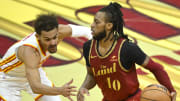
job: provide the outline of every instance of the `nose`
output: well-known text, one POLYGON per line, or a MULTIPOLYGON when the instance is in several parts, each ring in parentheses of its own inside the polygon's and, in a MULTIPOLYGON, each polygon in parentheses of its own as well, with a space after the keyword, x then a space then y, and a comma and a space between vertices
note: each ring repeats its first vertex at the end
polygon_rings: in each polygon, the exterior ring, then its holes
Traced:
POLYGON ((94 28, 95 24, 94 26, 94 21, 91 25, 91 28, 94 28))
POLYGON ((57 44, 57 40, 53 40, 55 39, 51 40, 51 45, 56 45, 57 44))

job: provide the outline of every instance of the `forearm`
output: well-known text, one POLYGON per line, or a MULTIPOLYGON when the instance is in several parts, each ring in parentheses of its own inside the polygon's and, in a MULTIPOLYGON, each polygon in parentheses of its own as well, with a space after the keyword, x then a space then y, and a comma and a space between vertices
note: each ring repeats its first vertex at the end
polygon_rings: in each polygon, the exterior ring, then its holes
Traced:
POLYGON ((169 77, 167 73, 168 72, 163 71, 165 70, 161 70, 159 71, 154 71, 153 73, 160 84, 164 85, 170 92, 176 91, 175 90, 172 85, 169 77))
POLYGON ((92 39, 91 30, 90 28, 83 26, 81 26, 70 24, 67 25, 59 24, 58 28, 59 38, 58 36, 59 40, 65 39, 63 38, 68 37, 72 37, 70 36, 75 37, 83 37, 83 36, 89 39, 92 39))
POLYGON ((27 66, 26 67, 26 76, 29 84, 33 92, 38 94, 51 95, 59 95, 63 94, 61 92, 61 90, 62 92, 61 87, 53 87, 46 85, 42 84, 41 81, 40 75, 39 73, 39 69, 35 68, 31 68, 27 66))
POLYGON ((81 88, 85 88, 89 90, 93 88, 96 84, 96 83, 92 75, 91 74, 88 74, 87 73, 86 78, 83 83, 81 87, 81 88))
POLYGON ((37 84, 32 86, 31 87, 33 92, 38 94, 49 95, 61 95, 61 91, 62 93, 61 89, 62 91, 61 87, 52 87, 42 84, 37 84))
POLYGON ((92 39, 91 30, 90 28, 83 26, 81 26, 69 24, 70 28, 71 26, 72 32, 72 37, 83 37, 83 36, 89 39, 92 39))
POLYGON ((159 64, 154 62, 154 61, 151 60, 153 59, 150 59, 146 67, 145 68, 149 69, 154 75, 160 84, 164 85, 170 92, 176 91, 175 90, 173 87, 169 77, 167 73, 163 68, 162 65, 159 64))

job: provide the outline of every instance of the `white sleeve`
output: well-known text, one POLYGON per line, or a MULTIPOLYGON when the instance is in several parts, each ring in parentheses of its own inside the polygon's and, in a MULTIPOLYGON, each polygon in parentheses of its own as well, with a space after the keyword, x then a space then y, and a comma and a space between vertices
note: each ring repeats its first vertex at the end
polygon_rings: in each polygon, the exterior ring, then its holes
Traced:
POLYGON ((82 37, 83 36, 89 39, 92 39, 91 30, 90 28, 84 26, 80 26, 71 24, 67 24, 72 28, 72 37, 82 37))

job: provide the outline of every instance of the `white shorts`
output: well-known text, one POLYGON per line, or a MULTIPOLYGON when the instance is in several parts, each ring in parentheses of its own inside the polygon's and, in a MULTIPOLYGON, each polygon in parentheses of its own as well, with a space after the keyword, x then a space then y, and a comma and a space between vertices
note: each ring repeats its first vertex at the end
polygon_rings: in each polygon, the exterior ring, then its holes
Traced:
MULTIPOLYGON (((30 94, 31 95, 32 95, 35 100, 36 101, 61 101, 59 96, 58 95, 56 96, 52 96, 37 94, 33 93, 28 82, 26 81, 28 80, 22 80, 18 78, 12 77, 6 77, 8 78, 4 77, 7 79, 3 79, 1 76, 0 79, 0 101, 21 101, 21 91, 23 90, 30 94)), ((46 77, 46 73, 42 70, 40 68, 40 71, 41 83, 49 86, 53 86, 51 81, 46 77)))

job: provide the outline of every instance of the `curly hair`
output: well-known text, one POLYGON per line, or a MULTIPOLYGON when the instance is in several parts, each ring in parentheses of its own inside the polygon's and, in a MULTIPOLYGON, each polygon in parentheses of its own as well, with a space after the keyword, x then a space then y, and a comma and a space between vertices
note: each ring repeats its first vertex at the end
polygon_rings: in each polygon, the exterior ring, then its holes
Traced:
POLYGON ((43 31, 49 31, 55 28, 58 28, 58 24, 57 17, 53 14, 40 14, 39 16, 38 14, 36 21, 34 23, 34 27, 37 34, 41 35, 41 31, 45 30, 43 31))

